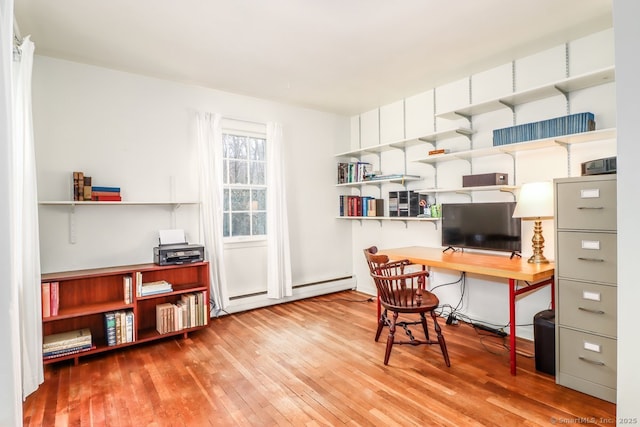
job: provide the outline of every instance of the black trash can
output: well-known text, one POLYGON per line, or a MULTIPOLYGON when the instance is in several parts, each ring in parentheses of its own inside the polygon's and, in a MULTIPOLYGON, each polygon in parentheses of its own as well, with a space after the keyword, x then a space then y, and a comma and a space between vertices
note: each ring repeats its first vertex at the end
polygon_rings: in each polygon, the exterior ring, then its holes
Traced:
POLYGON ((555 376, 556 369, 555 366, 555 314, 554 310, 545 310, 538 313, 534 316, 534 338, 535 366, 536 370, 555 376))

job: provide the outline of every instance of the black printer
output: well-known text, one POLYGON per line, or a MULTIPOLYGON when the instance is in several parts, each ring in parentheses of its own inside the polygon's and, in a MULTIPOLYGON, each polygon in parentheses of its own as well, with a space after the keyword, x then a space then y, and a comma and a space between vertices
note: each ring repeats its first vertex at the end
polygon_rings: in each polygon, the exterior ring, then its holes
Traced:
POLYGON ((181 243, 179 244, 172 244, 160 245, 154 248, 154 263, 160 265, 173 265, 186 264, 200 262, 204 261, 204 246, 196 244, 181 243))

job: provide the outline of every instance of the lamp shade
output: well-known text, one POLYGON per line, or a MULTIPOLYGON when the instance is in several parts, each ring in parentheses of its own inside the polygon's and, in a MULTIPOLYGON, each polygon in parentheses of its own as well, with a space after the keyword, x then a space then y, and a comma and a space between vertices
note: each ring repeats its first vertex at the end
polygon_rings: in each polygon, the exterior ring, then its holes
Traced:
POLYGON ((514 218, 532 219, 547 218, 553 217, 554 210, 553 197, 553 184, 549 181, 542 182, 526 183, 521 187, 517 203, 513 215, 514 218))

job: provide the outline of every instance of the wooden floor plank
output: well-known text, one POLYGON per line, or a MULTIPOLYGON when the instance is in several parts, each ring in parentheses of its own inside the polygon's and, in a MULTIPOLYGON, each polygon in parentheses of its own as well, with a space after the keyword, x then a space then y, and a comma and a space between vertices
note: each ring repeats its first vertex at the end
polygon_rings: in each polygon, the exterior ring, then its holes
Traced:
POLYGON ((555 384, 553 376, 535 371, 532 343, 524 342, 519 347, 517 376, 510 375, 507 340, 478 332, 466 325, 447 325, 441 321, 451 360, 451 367, 446 367, 439 346, 394 346, 388 367, 383 364, 387 331, 378 342, 374 342, 376 306, 367 295, 348 291, 226 316, 211 321, 208 328, 190 334, 187 340, 177 337, 80 359, 80 365, 65 362, 45 366, 45 383, 23 403, 24 426, 311 426, 365 426, 388 425, 411 426, 485 426, 502 425, 549 426, 554 419, 559 424, 568 424, 577 419, 604 420, 615 419, 615 405, 555 384))

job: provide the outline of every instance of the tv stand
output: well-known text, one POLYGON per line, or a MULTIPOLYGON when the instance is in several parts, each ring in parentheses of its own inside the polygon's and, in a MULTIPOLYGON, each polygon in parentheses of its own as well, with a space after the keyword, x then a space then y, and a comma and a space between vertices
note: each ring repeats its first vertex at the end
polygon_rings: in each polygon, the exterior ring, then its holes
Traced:
POLYGON ((464 252, 463 248, 456 249, 456 248, 452 246, 449 246, 442 251, 444 253, 445 253, 450 250, 453 252, 464 252))
POLYGON ((515 251, 513 251, 510 256, 510 259, 513 259, 515 257, 520 258, 522 257, 521 254, 515 251))

